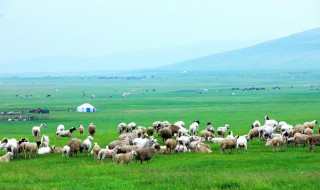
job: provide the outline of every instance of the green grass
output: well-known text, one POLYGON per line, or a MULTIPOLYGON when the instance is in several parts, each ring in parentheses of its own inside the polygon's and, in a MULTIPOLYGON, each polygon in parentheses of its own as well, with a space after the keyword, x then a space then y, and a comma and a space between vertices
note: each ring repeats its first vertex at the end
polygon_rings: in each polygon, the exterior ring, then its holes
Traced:
MULTIPOLYGON (((151 126, 153 122, 158 120, 174 122, 180 120, 184 121, 188 127, 195 119, 201 120, 200 129, 205 129, 205 122, 212 121, 214 128, 229 123, 234 134, 244 135, 250 130, 252 122, 257 119, 263 122, 263 116, 267 114, 271 118, 294 125, 319 118, 320 95, 319 90, 319 72, 291 74, 287 72, 281 73, 262 73, 258 74, 242 73, 198 73, 185 75, 159 73, 154 79, 132 80, 120 79, 100 80, 95 77, 25 78, 6 78, 0 79, 0 111, 4 111, 45 107, 50 110, 50 114, 46 116, 46 120, 19 122, 0 122, 0 139, 6 137, 19 139, 23 137, 33 140, 30 128, 41 123, 46 123, 48 127, 43 129, 40 133, 48 135, 55 146, 61 147, 67 144, 68 139, 64 138, 56 140, 54 135, 58 124, 64 124, 66 128, 77 127, 82 123, 86 128, 91 121, 97 125, 97 133, 94 141, 104 146, 117 138, 117 125, 122 122, 128 123, 133 121, 142 126, 151 126), (76 113, 73 109, 85 102, 93 104, 99 111, 95 113, 76 113), (236 91, 236 96, 231 96, 231 87, 266 87, 266 91, 236 91), (32 97, 24 98, 16 97, 16 94, 32 94, 32 97), (120 98, 123 92, 132 92, 125 98, 120 98), (280 86, 282 90, 271 90, 272 86, 280 86), (201 88, 208 88, 208 92, 198 93, 201 88), (313 88, 305 87, 306 84, 313 85, 313 88), (91 94, 95 95, 94 99, 89 98, 91 94), (45 96, 51 94, 50 99, 45 96), (86 96, 81 96, 84 91, 86 96), (67 112, 71 108, 73 112, 67 112)), ((317 146, 313 154, 309 153, 308 147, 302 148, 286 147, 284 152, 274 153, 270 147, 265 147, 264 142, 257 140, 248 143, 248 153, 230 154, 221 155, 217 144, 210 144, 214 153, 208 154, 192 153, 162 155, 156 155, 150 162, 142 165, 134 162, 129 165, 118 165, 106 159, 103 165, 97 163, 92 156, 88 157, 81 155, 77 157, 63 158, 59 155, 40 155, 36 158, 27 159, 19 158, 8 163, 0 163, 0 189, 148 189, 286 189, 290 188, 303 189, 319 189, 320 164, 318 164, 320 150, 317 146)), ((83 137, 74 132, 73 137, 84 139, 88 133, 83 137)), ((7 119, 7 116, 0 116, 0 119, 7 119)), ((0 155, 5 153, 1 150, 0 155)))

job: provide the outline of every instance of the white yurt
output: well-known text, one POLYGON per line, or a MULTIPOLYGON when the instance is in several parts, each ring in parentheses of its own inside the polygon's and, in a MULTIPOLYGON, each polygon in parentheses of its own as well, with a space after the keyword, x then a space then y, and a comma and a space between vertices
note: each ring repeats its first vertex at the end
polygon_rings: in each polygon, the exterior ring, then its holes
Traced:
POLYGON ((77 112, 96 112, 96 108, 90 104, 86 103, 83 104, 77 107, 77 112))

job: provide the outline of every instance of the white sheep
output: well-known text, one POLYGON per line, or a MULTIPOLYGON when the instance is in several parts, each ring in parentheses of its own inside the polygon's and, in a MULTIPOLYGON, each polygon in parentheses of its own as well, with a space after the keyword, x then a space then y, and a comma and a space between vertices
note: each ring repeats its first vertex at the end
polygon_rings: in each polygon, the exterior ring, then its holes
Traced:
POLYGON ((49 154, 51 150, 51 148, 49 147, 42 147, 38 149, 38 154, 49 154))
POLYGON ((70 146, 66 145, 65 145, 62 150, 62 156, 63 158, 65 154, 67 158, 68 157, 70 156, 70 146))
POLYGON ((293 129, 293 126, 289 124, 285 123, 287 122, 280 123, 282 122, 279 122, 279 126, 281 131, 284 132, 290 130, 288 129, 293 129))
POLYGON ((302 125, 306 128, 310 128, 313 129, 317 123, 317 120, 314 120, 310 122, 306 122, 302 125))
POLYGON ((133 145, 135 145, 141 147, 151 147, 152 144, 157 143, 157 139, 153 138, 155 137, 150 137, 150 139, 140 138, 135 138, 133 141, 133 145))
POLYGON ((261 125, 261 123, 257 120, 255 121, 254 121, 252 125, 252 129, 256 127, 260 127, 261 125))
POLYGON ((130 122, 127 126, 127 130, 126 128, 127 132, 132 132, 132 130, 133 130, 137 127, 136 123, 132 122, 130 122))
POLYGON ((176 125, 180 127, 181 129, 181 127, 185 127, 185 123, 182 121, 178 121, 173 124, 176 125))
POLYGON ((277 131, 281 130, 278 128, 278 122, 275 120, 274 119, 270 120, 268 116, 264 116, 265 124, 263 125, 267 125, 272 127, 276 127, 277 129, 277 131))
POLYGON ((276 149, 278 153, 280 149, 281 151, 281 147, 283 152, 284 150, 284 145, 286 141, 286 138, 283 136, 278 136, 280 137, 275 137, 271 139, 269 138, 266 143, 265 146, 272 146, 273 148, 273 153, 275 149, 276 149))
POLYGON ((199 120, 196 120, 190 125, 189 130, 190 131, 192 135, 196 135, 198 131, 200 122, 199 120))
POLYGON ((56 139, 58 139, 60 137, 66 137, 71 138, 71 136, 74 130, 75 132, 76 128, 74 127, 70 128, 72 129, 67 130, 57 131, 56 134, 56 139))
POLYGON ((235 138, 232 131, 229 131, 229 135, 225 138, 228 139, 234 139, 235 138))
POLYGON ((39 138, 41 129, 46 127, 47 126, 43 123, 41 124, 39 125, 41 126, 34 126, 32 129, 32 134, 35 139, 38 139, 39 138))
POLYGON ((15 138, 7 139, 9 138, 5 138, 1 141, 0 148, 1 149, 6 148, 6 150, 13 153, 13 157, 16 158, 17 158, 18 154, 18 142, 15 138))
POLYGON ((60 124, 59 126, 58 124, 57 131, 64 131, 65 129, 64 125, 63 124, 60 124))
POLYGON ((246 135, 244 136, 239 136, 237 139, 237 140, 236 144, 237 142, 236 147, 237 151, 239 150, 239 146, 240 148, 242 147, 244 148, 244 152, 247 152, 247 146, 248 136, 246 135))
POLYGON ((184 152, 188 152, 188 148, 184 145, 182 145, 178 144, 174 149, 173 152, 178 152, 179 153, 184 152))
POLYGON ((215 143, 219 143, 219 141, 226 139, 224 138, 220 138, 216 137, 214 138, 208 137, 208 142, 215 143))
POLYGON ((218 135, 221 135, 224 139, 225 137, 225 135, 228 128, 229 130, 230 126, 229 124, 225 124, 225 126, 223 127, 218 127, 217 131, 218 135))
POLYGON ((82 145, 81 145, 84 151, 84 154, 89 156, 89 152, 91 148, 92 144, 91 141, 95 140, 94 139, 92 136, 88 136, 83 142, 82 145))
POLYGON ((13 154, 12 152, 7 152, 6 154, 0 157, 0 162, 9 162, 11 157, 13 154))
POLYGON ((185 146, 189 146, 191 141, 190 136, 180 136, 182 137, 177 137, 176 139, 179 145, 180 144, 181 144, 185 146))
POLYGON ((121 134, 122 132, 127 130, 127 126, 126 123, 123 122, 119 124, 118 127, 118 134, 121 134))
POLYGON ((189 130, 185 129, 187 128, 181 127, 180 128, 178 131, 178 135, 179 137, 185 135, 187 135, 189 132, 189 130))
POLYGON ((43 134, 43 136, 41 138, 41 145, 44 147, 49 147, 50 141, 49 137, 43 134))
POLYGON ((265 139, 266 137, 270 137, 272 133, 276 130, 276 127, 272 127, 268 125, 264 125, 260 127, 259 128, 259 135, 260 139, 265 139))

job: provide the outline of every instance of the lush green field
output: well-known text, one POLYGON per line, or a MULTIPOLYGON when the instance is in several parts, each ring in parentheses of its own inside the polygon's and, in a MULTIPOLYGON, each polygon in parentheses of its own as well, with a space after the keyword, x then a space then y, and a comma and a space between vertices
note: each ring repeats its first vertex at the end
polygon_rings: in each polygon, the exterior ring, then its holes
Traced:
MULTIPOLYGON (((45 116, 45 120, 18 122, 0 122, 0 139, 6 137, 19 139, 25 137, 32 141, 31 128, 44 122, 48 127, 40 132, 49 136, 53 145, 63 147, 69 140, 65 138, 55 140, 55 132, 58 125, 63 124, 68 128, 82 125, 86 126, 92 121, 98 126, 94 141, 103 146, 118 138, 117 125, 122 122, 133 122, 146 127, 151 126, 153 122, 167 120, 173 123, 179 120, 185 121, 187 127, 196 119, 200 120, 200 130, 204 129, 206 122, 211 121, 215 128, 228 123, 234 134, 243 135, 250 130, 252 122, 257 119, 263 122, 263 116, 267 115, 271 118, 294 125, 319 118, 320 94, 319 87, 320 76, 319 71, 294 73, 286 72, 244 73, 196 73, 190 74, 162 73, 154 74, 155 78, 146 78, 134 80, 128 80, 124 78, 112 79, 99 79, 95 77, 54 77, 32 78, 0 78, 0 111, 6 111, 45 107, 50 110, 50 114, 45 116), (91 103, 99 110, 95 113, 76 113, 75 108, 85 102, 91 103), (249 88, 252 87, 263 87, 267 90, 253 91, 231 90, 231 88, 249 88), (33 94, 28 97, 20 97, 15 94, 33 94), (131 92, 124 99, 120 95, 131 92), (277 85, 281 90, 272 90, 277 85), (199 91, 208 88, 207 92, 199 91), (236 96, 230 96, 233 91, 236 96), (95 98, 89 97, 95 94, 95 98), (47 98, 48 93, 52 96, 47 98)), ((217 144, 211 144, 214 153, 208 154, 192 153, 161 155, 157 154, 150 163, 139 164, 134 162, 129 165, 117 165, 108 160, 102 165, 97 163, 92 156, 88 157, 81 155, 77 157, 63 158, 59 155, 40 155, 36 158, 27 159, 19 158, 8 163, 0 163, 0 189, 7 189, 169 189, 286 189, 290 188, 305 189, 319 189, 320 163, 320 148, 316 147, 313 154, 309 153, 308 147, 286 147, 285 152, 273 153, 271 148, 264 146, 265 142, 256 139, 248 144, 248 153, 221 155, 217 144)), ((74 132, 73 137, 84 139, 88 133, 83 137, 74 132)), ((9 116, 0 116, 1 120, 7 120, 9 116)), ((0 155, 6 153, 0 150, 0 155)), ((318 125, 314 131, 317 133, 318 125)))

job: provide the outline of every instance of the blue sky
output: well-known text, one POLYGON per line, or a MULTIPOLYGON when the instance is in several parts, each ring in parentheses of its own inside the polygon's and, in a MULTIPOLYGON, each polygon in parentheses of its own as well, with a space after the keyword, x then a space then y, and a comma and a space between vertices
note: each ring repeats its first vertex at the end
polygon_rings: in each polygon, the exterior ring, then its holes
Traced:
POLYGON ((249 0, 133 0, 67 0, 19 0, 0 0, 0 42, 1 46, 0 57, 0 64, 26 59, 51 56, 76 56, 87 57, 102 56, 117 53, 139 50, 180 46, 208 42, 221 43, 233 41, 246 44, 250 42, 255 43, 278 38, 313 28, 320 27, 320 0, 267 0, 263 1, 249 0))

